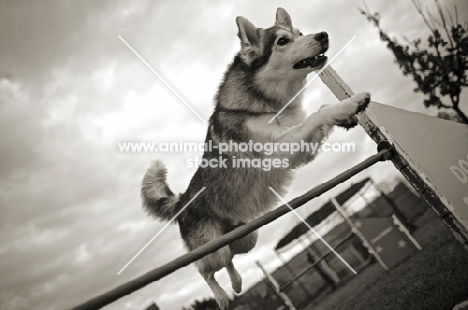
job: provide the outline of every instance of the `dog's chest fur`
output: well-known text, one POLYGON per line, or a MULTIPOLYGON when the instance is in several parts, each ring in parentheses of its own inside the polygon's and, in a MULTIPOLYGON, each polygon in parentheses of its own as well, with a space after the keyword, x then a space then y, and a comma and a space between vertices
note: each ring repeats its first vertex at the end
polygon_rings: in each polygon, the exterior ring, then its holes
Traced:
MULTIPOLYGON (((232 167, 232 159, 269 159, 279 158, 274 154, 269 156, 262 152, 243 152, 230 150, 223 155, 228 159, 231 167, 214 169, 206 168, 202 169, 203 181, 210 211, 224 218, 229 218, 235 222, 248 222, 274 207, 278 200, 276 195, 271 191, 270 187, 281 195, 286 194, 286 189, 292 178, 292 171, 287 168, 277 168, 271 167, 268 172, 260 168, 246 168, 232 167)), ((271 119, 276 113, 268 103, 257 97, 245 93, 236 98, 241 101, 236 105, 247 109, 226 109, 217 107, 211 118, 207 138, 212 140, 214 144, 232 141, 238 143, 247 142, 273 143, 279 135, 288 128, 296 125, 302 122, 306 115, 300 104, 301 96, 288 106, 276 119, 269 123, 271 119), (250 106, 245 105, 245 100, 250 100, 250 106)), ((204 157, 208 159, 219 157, 217 152, 205 152, 204 157)))

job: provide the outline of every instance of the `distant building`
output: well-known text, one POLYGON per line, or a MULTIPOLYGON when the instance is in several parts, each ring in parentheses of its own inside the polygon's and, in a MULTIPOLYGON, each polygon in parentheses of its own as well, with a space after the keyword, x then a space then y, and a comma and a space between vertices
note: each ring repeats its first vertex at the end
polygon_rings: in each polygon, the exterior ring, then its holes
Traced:
POLYGON ((153 302, 147 306, 144 310, 160 310, 160 308, 153 302))

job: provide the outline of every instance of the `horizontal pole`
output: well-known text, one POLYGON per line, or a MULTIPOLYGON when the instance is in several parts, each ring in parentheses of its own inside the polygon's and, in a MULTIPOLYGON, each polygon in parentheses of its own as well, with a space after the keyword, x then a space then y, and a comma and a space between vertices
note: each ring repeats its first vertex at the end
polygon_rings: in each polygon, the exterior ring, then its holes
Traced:
MULTIPOLYGON (((137 290, 172 273, 177 270, 190 264, 211 253, 215 252, 221 248, 251 233, 261 227, 272 222, 282 216, 292 211, 287 205, 283 205, 272 211, 268 212, 256 219, 246 224, 241 226, 222 236, 205 244, 200 247, 177 258, 172 261, 149 272, 133 280, 123 284, 76 307, 72 308, 74 310, 83 310, 98 309, 113 302, 126 295, 128 295, 137 290)), ((378 148, 378 153, 371 156, 355 166, 345 171, 328 181, 317 186, 301 196, 294 199, 288 203, 294 210, 312 199, 319 196, 378 162, 390 159, 393 150, 390 144, 386 144, 383 148, 378 148)))

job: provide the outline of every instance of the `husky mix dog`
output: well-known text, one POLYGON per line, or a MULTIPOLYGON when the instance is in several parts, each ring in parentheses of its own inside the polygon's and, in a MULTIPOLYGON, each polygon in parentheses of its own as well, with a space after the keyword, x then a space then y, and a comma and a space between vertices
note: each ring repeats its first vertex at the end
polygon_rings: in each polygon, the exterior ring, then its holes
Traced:
MULTIPOLYGON (((238 143, 251 141, 263 143, 299 142, 320 143, 329 135, 335 125, 350 128, 357 124, 356 114, 364 110, 370 101, 369 93, 360 93, 338 104, 326 106, 307 117, 301 105, 302 95, 297 96, 273 122, 268 122, 282 107, 294 97, 305 84, 307 74, 322 68, 328 59, 324 54, 330 45, 327 32, 305 35, 293 27, 289 14, 283 8, 277 8, 275 25, 267 29, 257 28, 244 17, 237 17, 238 35, 241 45, 240 51, 229 66, 215 98, 215 108, 210 118, 206 139, 216 145, 222 142, 234 141, 238 143)), ((237 150, 231 150, 222 154, 228 168, 198 168, 184 194, 175 195, 166 184, 166 167, 159 161, 155 161, 148 169, 142 182, 141 193, 144 209, 158 219, 168 221, 204 187, 207 188, 176 218, 186 248, 191 251, 272 209, 277 202, 277 197, 268 187, 275 189, 279 194, 284 195, 292 177, 292 170, 313 160, 316 154, 309 152, 299 152, 293 153, 277 151, 268 156, 260 152, 241 152, 237 150), (289 167, 272 168, 268 171, 257 168, 236 168, 231 165, 234 158, 279 158, 288 160, 289 167)), ((227 268, 234 292, 241 293, 242 279, 232 263, 233 255, 249 252, 257 242, 257 231, 196 261, 195 266, 213 292, 221 310, 229 307, 229 297, 216 280, 213 274, 223 268, 227 268)), ((219 157, 218 151, 205 150, 203 157, 208 160, 219 157)))

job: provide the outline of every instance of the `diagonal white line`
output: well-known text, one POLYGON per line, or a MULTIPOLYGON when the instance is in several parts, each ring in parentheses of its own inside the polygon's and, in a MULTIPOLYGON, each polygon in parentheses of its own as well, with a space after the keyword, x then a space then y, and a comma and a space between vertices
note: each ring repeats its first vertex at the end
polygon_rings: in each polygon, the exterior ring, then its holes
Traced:
POLYGON ((153 73, 171 90, 184 104, 206 124, 207 122, 204 118, 199 115, 186 100, 181 97, 173 88, 170 84, 168 84, 166 80, 151 67, 143 58, 143 57, 138 54, 120 35, 118 35, 118 38, 136 55, 153 73))
POLYGON ((314 229, 306 222, 304 218, 299 215, 282 197, 271 187, 268 188, 286 205, 286 206, 291 209, 291 211, 309 228, 326 246, 344 263, 354 274, 358 274, 333 248, 317 233, 315 229, 314 229))
POLYGON ((154 239, 158 237, 173 221, 175 219, 180 215, 180 213, 184 211, 190 204, 206 187, 203 187, 178 213, 169 221, 166 224, 151 240, 149 240, 141 250, 133 256, 133 258, 116 274, 118 275, 126 269, 130 263, 131 263, 154 241, 154 239))
POLYGON ((280 113, 289 106, 289 104, 293 101, 311 84, 322 72, 324 70, 342 53, 347 46, 349 46, 356 37, 355 35, 347 44, 343 46, 337 54, 321 69, 310 79, 302 89, 298 91, 298 93, 291 98, 282 109, 280 109, 277 113, 268 123, 270 123, 277 118, 280 113))

